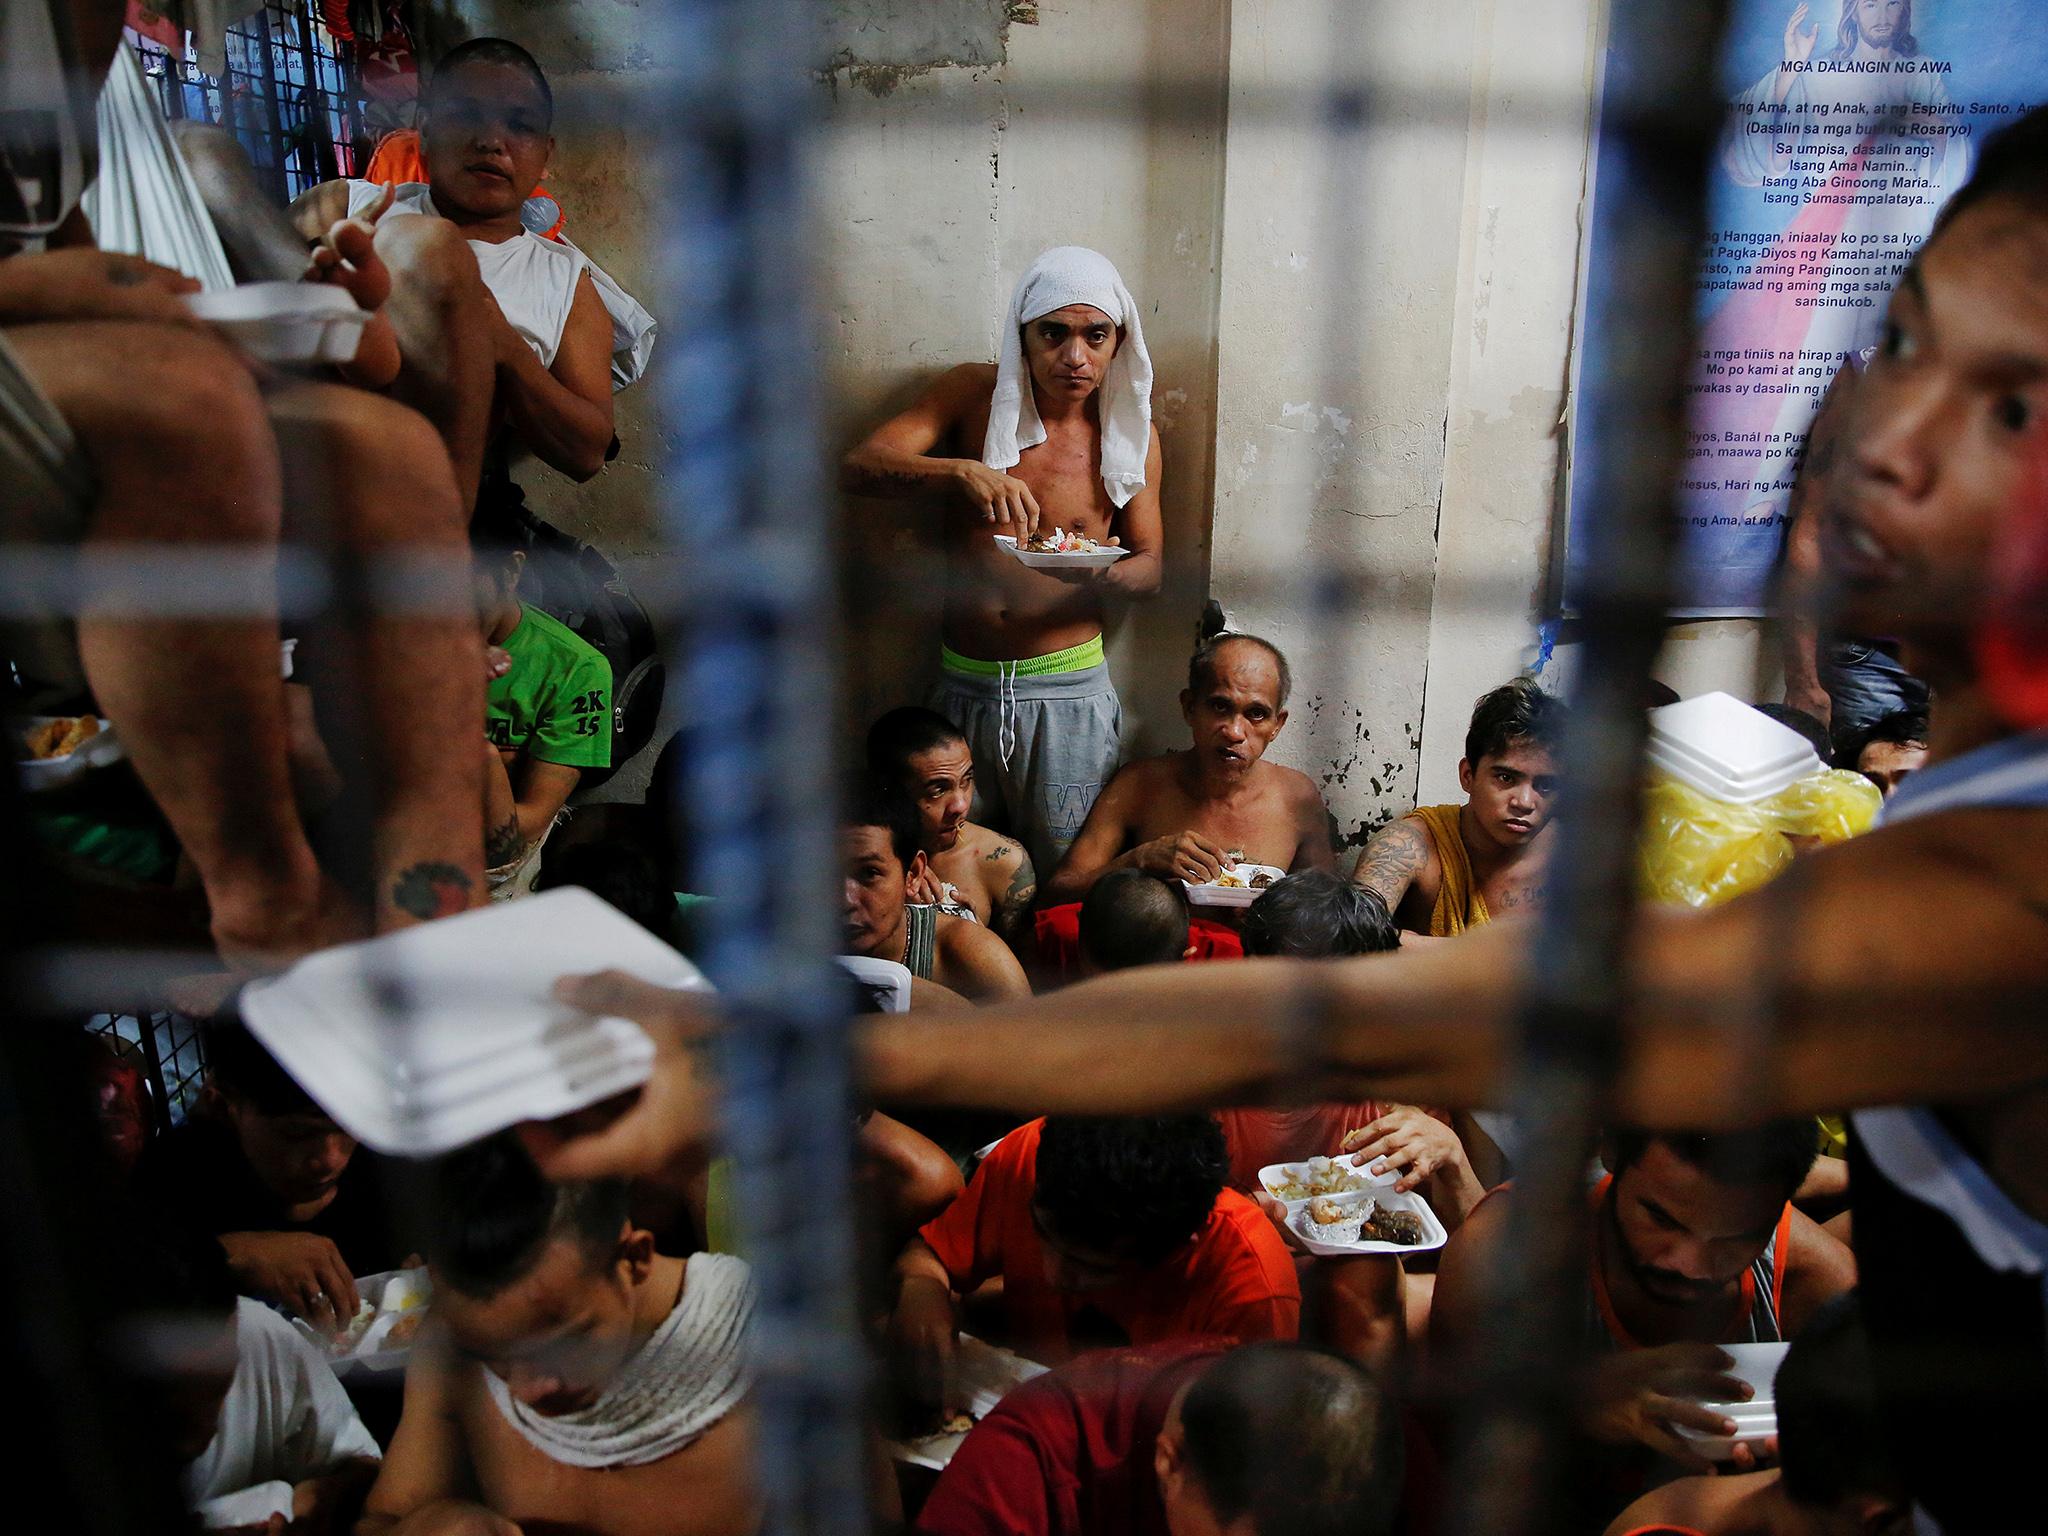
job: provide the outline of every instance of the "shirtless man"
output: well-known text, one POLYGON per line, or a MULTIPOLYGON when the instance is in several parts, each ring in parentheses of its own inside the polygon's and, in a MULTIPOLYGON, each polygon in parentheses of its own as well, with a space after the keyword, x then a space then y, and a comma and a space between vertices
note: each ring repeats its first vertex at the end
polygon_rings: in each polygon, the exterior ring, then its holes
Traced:
POLYGON ((1019 842, 967 820, 976 784, 976 762, 964 735, 953 722, 931 710, 911 706, 888 711, 872 725, 866 742, 869 773, 890 792, 903 795, 917 810, 927 873, 912 898, 973 919, 997 932, 1015 950, 1030 936, 1037 875, 1030 857, 1019 842))
POLYGON ((983 926, 909 899, 926 872, 925 856, 918 846, 918 822, 911 808, 873 786, 856 785, 841 826, 845 953, 901 963, 917 978, 933 981, 976 1002, 1028 996, 1031 990, 1020 962, 1000 938, 983 926))
POLYGON ((1180 705, 1194 741, 1190 748, 1129 765, 1116 774, 1045 890, 1047 904, 1079 901, 1102 874, 1113 868, 1135 868, 1162 878, 1201 883, 1242 861, 1293 870, 1334 868, 1328 814, 1317 788, 1302 772, 1262 760, 1286 724, 1291 675, 1278 648, 1252 636, 1224 635, 1202 645, 1192 657, 1180 705))
POLYGON ((753 1301, 745 1263, 724 1254, 673 1258, 655 1252, 652 1234, 631 1224, 623 1181, 550 1185, 511 1138, 496 1137, 450 1157, 440 1172, 440 1210, 429 1258, 435 1288, 432 1318, 419 1337, 405 1379, 403 1415, 357 1531, 359 1536, 505 1536, 514 1531, 573 1530, 596 1536, 741 1536, 756 1529, 760 1516, 743 1334, 753 1301))
POLYGON ((1468 800, 1463 806, 1424 806, 1383 828, 1370 839, 1352 878, 1381 895, 1405 935, 1403 940, 1451 937, 1498 917, 1540 911, 1545 867, 1554 838, 1548 835, 1557 787, 1556 753, 1568 708, 1525 678, 1482 696, 1471 717, 1458 776, 1468 800))
POLYGON ((1078 247, 1061 247, 1042 254, 1021 280, 1011 303, 998 364, 966 364, 945 373, 915 405, 878 428, 845 458, 840 484, 851 494, 941 502, 947 571, 942 681, 929 702, 964 730, 979 771, 975 818, 1015 834, 1040 872, 1056 866, 1119 760, 1121 709, 1101 651, 1104 597, 1148 597, 1162 579, 1161 450, 1150 416, 1151 369, 1135 303, 1108 259, 1078 247), (1024 540, 1055 527, 1131 551, 1115 564, 1097 571, 1056 573, 1024 567, 994 543, 996 534, 1024 540))
MULTIPOLYGON (((258 368, 189 314, 182 297, 199 286, 175 271, 97 249, 77 200, 95 170, 94 98, 120 40, 124 8, 114 0, 51 0, 7 6, 0 103, 13 126, 0 174, 0 531, 9 541, 85 556, 76 626, 50 621, 10 635, 10 658, 54 695, 89 702, 117 725, 130 760, 201 876, 216 945, 229 964, 259 970, 364 932, 459 911, 481 898, 481 776, 475 756, 447 750, 444 724, 480 713, 484 670, 479 639, 463 613, 464 511, 443 445, 420 415, 362 390, 258 368), (313 527, 359 563, 403 562, 414 579, 407 606, 328 637, 327 655, 346 649, 362 688, 361 772, 375 816, 358 834, 362 885, 316 857, 293 798, 274 571, 281 540, 313 527), (226 612, 152 609, 167 579, 93 565, 93 557, 215 557, 226 612)), ((363 226, 344 222, 327 231, 320 274, 374 310, 388 281, 363 226)), ((303 245, 291 277, 308 274, 303 245)))
MULTIPOLYGON (((611 318, 582 254, 524 229, 521 210, 546 173, 554 148, 552 90, 532 54, 504 38, 480 38, 460 45, 441 58, 421 99, 420 134, 430 182, 403 186, 377 222, 377 248, 393 272, 391 311, 404 364, 395 391, 440 426, 471 499, 502 427, 544 462, 578 482, 592 478, 606 463, 614 438, 611 318)), ((372 182, 340 180, 315 186, 295 201, 290 216, 300 235, 312 240, 338 218, 375 215, 387 194, 372 182)))

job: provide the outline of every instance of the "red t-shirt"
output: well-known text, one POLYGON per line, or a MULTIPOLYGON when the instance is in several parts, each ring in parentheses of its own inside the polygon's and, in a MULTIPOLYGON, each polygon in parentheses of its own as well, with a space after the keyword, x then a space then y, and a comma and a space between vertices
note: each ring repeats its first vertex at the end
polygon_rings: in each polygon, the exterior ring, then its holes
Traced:
POLYGON ((1083 1294, 1055 1291, 1046 1278, 1044 1253, 1030 1214, 1042 1119, 1010 1133, 989 1152, 964 1192, 920 1232, 962 1294, 999 1275, 1004 1280, 1003 1305, 1011 1346, 1035 1359, 1054 1364, 1090 1347, 1208 1336, 1241 1340, 1294 1339, 1299 1329, 1300 1292, 1293 1261, 1284 1242, 1253 1202, 1232 1189, 1220 1192, 1209 1217, 1192 1242, 1158 1266, 1116 1286, 1083 1294))
MULTIPOLYGON (((1166 1536, 1167 1526, 1155 1472, 1155 1445, 1173 1401, 1184 1385, 1230 1347, 1226 1341, 1202 1339, 1092 1353, 1017 1388, 971 1431, 933 1489, 913 1529, 923 1536, 1166 1536)), ((1441 1474, 1433 1449, 1417 1423, 1404 1414, 1404 1476, 1399 1530, 1406 1536, 1429 1536, 1440 1526, 1441 1474)))
MULTIPOLYGON (((1034 978, 1048 987, 1063 985, 1080 978, 1082 973, 1079 927, 1080 902, 1041 909, 1034 918, 1038 964, 1034 978)), ((1190 920, 1188 940, 1195 961, 1242 958, 1244 953, 1241 936, 1233 929, 1208 919, 1195 917, 1190 920)))
POLYGON ((1354 1104, 1318 1104, 1285 1109, 1239 1108, 1218 1110, 1216 1116, 1224 1131, 1230 1156, 1230 1187, 1249 1194, 1259 1191, 1258 1170, 1274 1164, 1305 1161, 1316 1156, 1336 1156, 1346 1133, 1369 1125, 1386 1111, 1377 1101, 1354 1104))
POLYGON ((967 1436, 925 1504, 914 1529, 929 1536, 1166 1536, 1167 1528, 1154 1468, 1154 1445, 1180 1387, 1229 1346, 1226 1340, 1183 1340, 1166 1344, 1097 1352, 1015 1389, 967 1436))

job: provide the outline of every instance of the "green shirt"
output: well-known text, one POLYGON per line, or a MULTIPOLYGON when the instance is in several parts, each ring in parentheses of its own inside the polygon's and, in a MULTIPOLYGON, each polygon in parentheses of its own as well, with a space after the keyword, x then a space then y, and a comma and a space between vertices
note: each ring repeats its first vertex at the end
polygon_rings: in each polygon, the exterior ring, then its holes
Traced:
POLYGON ((501 748, 514 749, 541 761, 577 768, 605 768, 611 764, 612 677, 604 656, 552 616, 521 602, 521 620, 502 644, 512 659, 509 671, 489 684, 485 725, 490 742, 501 748))

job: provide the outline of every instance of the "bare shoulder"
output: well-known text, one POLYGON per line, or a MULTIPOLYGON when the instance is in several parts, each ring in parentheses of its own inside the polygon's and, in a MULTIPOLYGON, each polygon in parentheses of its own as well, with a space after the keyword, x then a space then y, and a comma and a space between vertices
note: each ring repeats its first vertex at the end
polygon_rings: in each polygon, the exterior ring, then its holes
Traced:
POLYGON ((1093 820, 1099 815, 1112 816, 1121 821, 1129 819, 1129 810, 1171 783, 1173 755, 1159 757, 1141 759, 1126 763, 1115 772, 1104 786, 1088 819, 1093 820))
POLYGON ((1176 766, 1182 754, 1175 752, 1167 752, 1157 756, 1135 759, 1121 766, 1105 788, 1105 793, 1120 788, 1127 794, 1148 792, 1173 781, 1176 775, 1176 766))
POLYGON ((977 861, 998 870, 1008 869, 1022 860, 1025 852, 1020 842, 992 829, 970 823, 962 830, 977 861))
POLYGON ((1792 1211, 1785 1258, 1786 1330, 1796 1333, 1817 1308, 1854 1288, 1857 1278, 1857 1264, 1851 1249, 1801 1212, 1792 1211))
POLYGON ((927 392, 927 399, 952 405, 956 416, 967 414, 970 410, 985 407, 993 393, 997 377, 996 365, 989 363, 968 363, 954 366, 938 376, 927 392))
POLYGON ((1324 803, 1321 791, 1314 780, 1302 771, 1284 765, 1267 763, 1262 765, 1270 768, 1275 776, 1273 781, 1291 806, 1298 808, 1313 808, 1320 812, 1324 803))
POLYGON ((977 1000, 1030 996, 1029 983, 1018 960, 1003 940, 989 928, 949 914, 939 914, 936 940, 944 973, 936 980, 977 1000))
POLYGON ((1741 1506, 1770 1492, 1780 1475, 1773 1469, 1745 1474, 1728 1473, 1679 1478, 1636 1500, 1608 1527, 1607 1536, 1622 1536, 1647 1528, 1669 1526, 1730 1536, 1764 1528, 1741 1517, 1741 1506))

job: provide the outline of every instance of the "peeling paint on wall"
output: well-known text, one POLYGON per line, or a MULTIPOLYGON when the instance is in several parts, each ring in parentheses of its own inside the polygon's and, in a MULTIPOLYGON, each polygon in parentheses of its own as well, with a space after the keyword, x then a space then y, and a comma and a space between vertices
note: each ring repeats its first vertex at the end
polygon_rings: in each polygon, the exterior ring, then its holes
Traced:
POLYGON ((1001 65, 1007 60, 1008 28, 1013 24, 1037 24, 1036 7, 1005 0, 821 0, 813 6, 813 69, 835 83, 842 79, 879 97, 890 95, 907 80, 944 68, 983 69, 1001 65))

